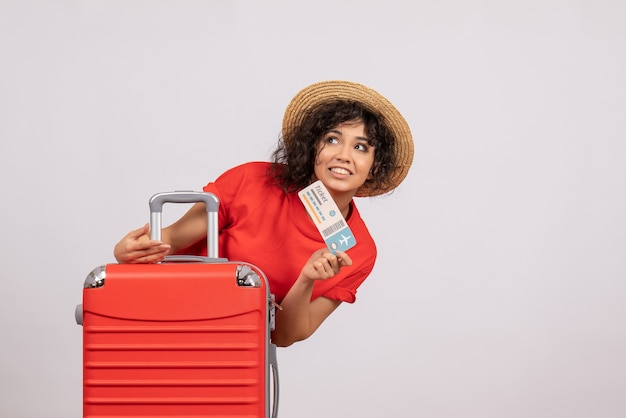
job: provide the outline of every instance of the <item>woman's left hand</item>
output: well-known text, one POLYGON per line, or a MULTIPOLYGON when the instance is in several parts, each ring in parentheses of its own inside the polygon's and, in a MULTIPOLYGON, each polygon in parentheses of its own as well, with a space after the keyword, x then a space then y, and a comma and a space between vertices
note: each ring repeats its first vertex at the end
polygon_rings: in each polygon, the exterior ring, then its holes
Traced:
POLYGON ((322 280, 330 278, 339 272, 342 267, 351 265, 353 260, 344 252, 338 251, 334 255, 326 248, 314 252, 301 271, 301 276, 310 280, 322 280))

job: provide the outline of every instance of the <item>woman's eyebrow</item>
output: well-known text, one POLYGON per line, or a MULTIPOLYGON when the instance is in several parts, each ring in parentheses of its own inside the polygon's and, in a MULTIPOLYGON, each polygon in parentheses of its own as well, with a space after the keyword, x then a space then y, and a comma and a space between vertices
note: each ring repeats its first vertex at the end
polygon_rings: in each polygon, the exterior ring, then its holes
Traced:
MULTIPOLYGON (((343 136, 341 131, 336 129, 332 129, 327 132, 329 133, 334 133, 340 136, 343 136)), ((366 137, 357 136, 355 139, 361 141, 367 142, 370 140, 366 137)))

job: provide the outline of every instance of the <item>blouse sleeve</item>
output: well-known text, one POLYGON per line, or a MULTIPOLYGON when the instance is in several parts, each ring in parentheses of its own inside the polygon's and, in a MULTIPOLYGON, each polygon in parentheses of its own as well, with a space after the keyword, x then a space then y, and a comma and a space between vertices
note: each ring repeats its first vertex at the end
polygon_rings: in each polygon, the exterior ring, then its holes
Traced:
POLYGON ((372 271, 374 264, 370 263, 361 270, 354 272, 346 277, 340 282, 338 284, 322 294, 321 296, 340 301, 350 303, 354 303, 356 300, 356 295, 358 287, 362 284, 372 271))
POLYGON ((234 204, 239 196, 248 195, 256 192, 256 188, 250 188, 249 184, 256 184, 256 182, 251 182, 248 180, 264 175, 263 167, 261 164, 247 163, 227 170, 214 181, 207 184, 202 190, 215 194, 220 199, 219 212, 219 220, 220 230, 229 226, 233 221, 247 214, 238 212, 242 210, 241 205, 234 204))

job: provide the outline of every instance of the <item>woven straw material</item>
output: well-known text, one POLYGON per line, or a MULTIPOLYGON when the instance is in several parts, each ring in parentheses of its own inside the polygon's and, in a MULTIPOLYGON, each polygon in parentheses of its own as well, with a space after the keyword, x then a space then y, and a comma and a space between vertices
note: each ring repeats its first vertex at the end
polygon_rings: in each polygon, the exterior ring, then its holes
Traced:
POLYGON ((316 83, 301 90, 291 101, 286 109, 283 120, 283 134, 302 123, 303 119, 308 112, 323 103, 339 100, 355 101, 374 114, 380 114, 386 126, 392 133, 395 139, 395 150, 397 162, 397 170, 391 174, 390 186, 385 189, 371 189, 364 186, 358 189, 355 195, 359 197, 380 195, 389 192, 397 187, 405 178, 413 161, 414 147, 412 136, 408 123, 400 113, 387 99, 371 88, 354 82, 333 80, 316 83))

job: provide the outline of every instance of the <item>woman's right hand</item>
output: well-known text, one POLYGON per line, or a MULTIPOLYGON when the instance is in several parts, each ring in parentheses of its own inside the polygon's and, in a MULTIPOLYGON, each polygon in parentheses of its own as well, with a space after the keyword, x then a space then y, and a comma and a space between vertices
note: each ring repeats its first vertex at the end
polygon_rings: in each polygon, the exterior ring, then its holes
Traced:
POLYGON ((170 250, 170 245, 164 244, 160 241, 150 239, 149 234, 149 225, 147 224, 141 228, 131 231, 118 242, 114 248, 114 256, 119 263, 155 263, 163 260, 170 250))

